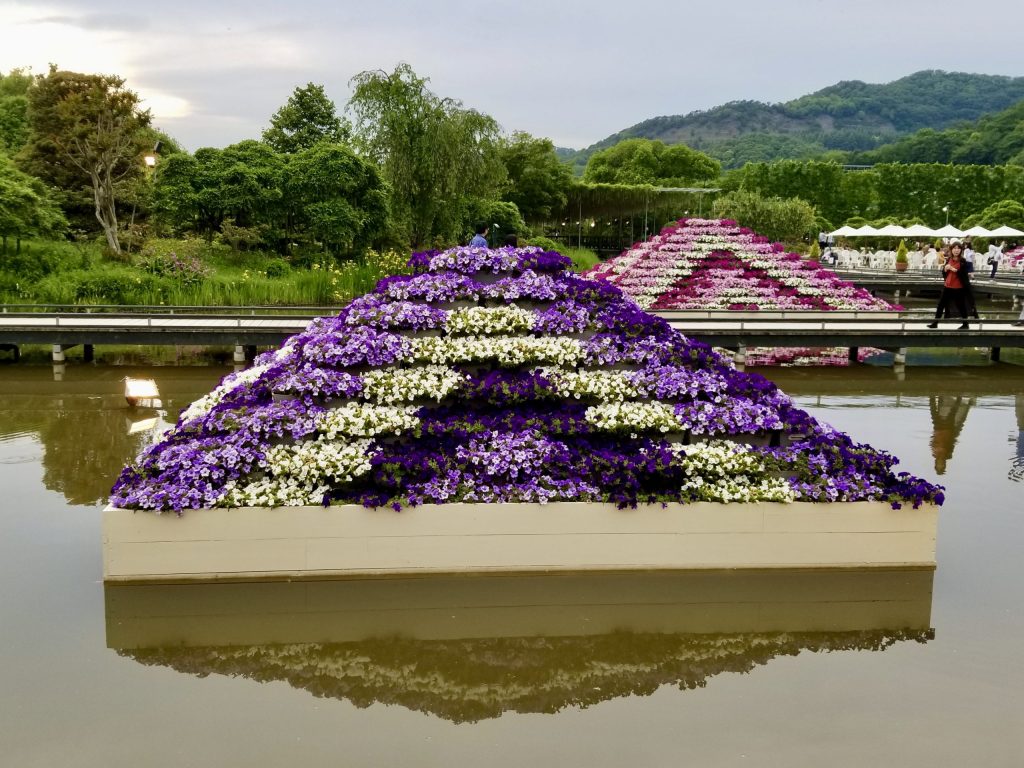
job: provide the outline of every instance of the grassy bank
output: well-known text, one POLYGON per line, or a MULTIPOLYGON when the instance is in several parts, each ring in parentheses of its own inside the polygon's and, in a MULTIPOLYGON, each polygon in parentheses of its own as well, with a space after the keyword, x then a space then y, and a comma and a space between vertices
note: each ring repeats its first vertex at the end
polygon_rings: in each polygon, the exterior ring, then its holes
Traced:
MULTIPOLYGON (((20 253, 0 253, 0 304, 124 304, 201 306, 324 306, 344 303, 371 290, 382 277, 405 272, 408 253, 370 251, 359 259, 339 260, 321 255, 298 255, 286 260, 274 254, 238 251, 196 240, 151 239, 141 251, 116 261, 105 256, 98 245, 42 241, 24 243, 20 253)), ((578 271, 598 262, 597 255, 585 249, 566 249, 578 271)))

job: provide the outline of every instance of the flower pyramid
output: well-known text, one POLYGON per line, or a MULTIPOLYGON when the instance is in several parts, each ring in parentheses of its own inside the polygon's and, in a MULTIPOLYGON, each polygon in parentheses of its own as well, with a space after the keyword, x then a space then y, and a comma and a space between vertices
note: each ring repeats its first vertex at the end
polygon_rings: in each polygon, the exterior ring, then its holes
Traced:
POLYGON ((615 285, 631 296, 643 309, 810 310, 885 310, 898 308, 822 268, 817 262, 804 260, 798 253, 786 253, 783 244, 773 243, 730 220, 683 219, 646 241, 635 245, 621 255, 592 268, 585 275, 615 285))
MULTIPOLYGON (((805 261, 797 253, 786 253, 784 247, 727 220, 683 219, 623 254, 588 271, 586 276, 612 283, 633 297, 640 306, 656 311, 682 309, 739 310, 896 310, 901 308, 876 297, 811 261, 805 261)), ((747 350, 747 365, 849 365, 846 348, 754 348, 747 350)), ((878 354, 882 351, 865 348, 857 353, 860 361, 878 354)))
POLYGON ((155 510, 355 503, 371 507, 447 503, 544 502, 555 500, 610 502, 623 506, 666 501, 837 501, 942 502, 941 488, 891 469, 897 460, 815 421, 765 378, 736 371, 726 359, 644 311, 615 286, 569 273, 567 256, 534 248, 460 248, 412 255, 413 274, 389 277, 333 317, 318 319, 244 371, 227 376, 218 387, 183 411, 174 429, 125 468, 112 491, 111 503, 118 507, 155 510))

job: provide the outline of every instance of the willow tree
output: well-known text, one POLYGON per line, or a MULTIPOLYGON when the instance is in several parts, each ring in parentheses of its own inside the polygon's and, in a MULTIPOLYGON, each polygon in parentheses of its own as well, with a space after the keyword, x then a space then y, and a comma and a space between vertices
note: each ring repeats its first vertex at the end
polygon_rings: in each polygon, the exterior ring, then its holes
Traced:
POLYGON ((118 235, 117 200, 120 186, 142 173, 141 152, 144 132, 150 123, 150 112, 141 109, 139 95, 125 87, 123 78, 111 75, 84 74, 58 70, 52 66, 47 75, 38 78, 28 92, 29 140, 18 159, 25 170, 57 187, 70 190, 86 186, 91 194, 94 215, 103 231, 110 251, 119 255, 121 251, 118 235))
POLYGON ((498 153, 500 138, 499 126, 493 118, 471 109, 465 109, 458 100, 439 97, 427 88, 428 79, 418 77, 409 65, 402 63, 391 74, 380 70, 362 72, 352 79, 353 95, 347 106, 353 115, 357 148, 378 164, 391 189, 393 222, 412 247, 453 242, 463 235, 466 222, 475 201, 498 198, 505 173, 498 153))

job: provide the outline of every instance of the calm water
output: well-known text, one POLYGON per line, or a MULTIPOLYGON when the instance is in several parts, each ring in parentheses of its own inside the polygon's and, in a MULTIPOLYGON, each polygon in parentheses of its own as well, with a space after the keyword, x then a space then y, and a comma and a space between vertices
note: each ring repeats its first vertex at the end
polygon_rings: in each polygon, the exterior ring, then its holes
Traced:
POLYGON ((69 364, 60 382, 48 366, 0 365, 0 513, 4 534, 0 539, 0 764, 14 766, 434 766, 491 765, 1024 766, 1024 556, 1024 367, 1006 366, 907 369, 902 379, 889 369, 775 371, 771 375, 806 408, 854 436, 901 456, 905 468, 947 484, 949 497, 940 517, 937 571, 877 574, 758 574, 390 580, 304 584, 107 588, 101 584, 100 502, 118 470, 162 423, 155 412, 128 413, 119 392, 124 374, 155 377, 172 413, 208 390, 226 368, 120 368, 69 364))

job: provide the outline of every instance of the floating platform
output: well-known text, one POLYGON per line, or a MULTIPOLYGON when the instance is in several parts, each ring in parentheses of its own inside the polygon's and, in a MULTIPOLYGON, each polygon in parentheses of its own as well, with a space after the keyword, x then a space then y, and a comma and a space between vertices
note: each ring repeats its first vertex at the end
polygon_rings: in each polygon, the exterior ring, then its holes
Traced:
POLYGON ((751 569, 935 568, 938 507, 931 505, 895 510, 883 502, 819 503, 709 503, 650 505, 625 510, 608 503, 557 502, 548 504, 472 504, 426 505, 395 511, 354 506, 188 510, 182 516, 108 508, 103 517, 103 574, 106 582, 161 582, 287 580, 366 576, 439 574, 751 569))

